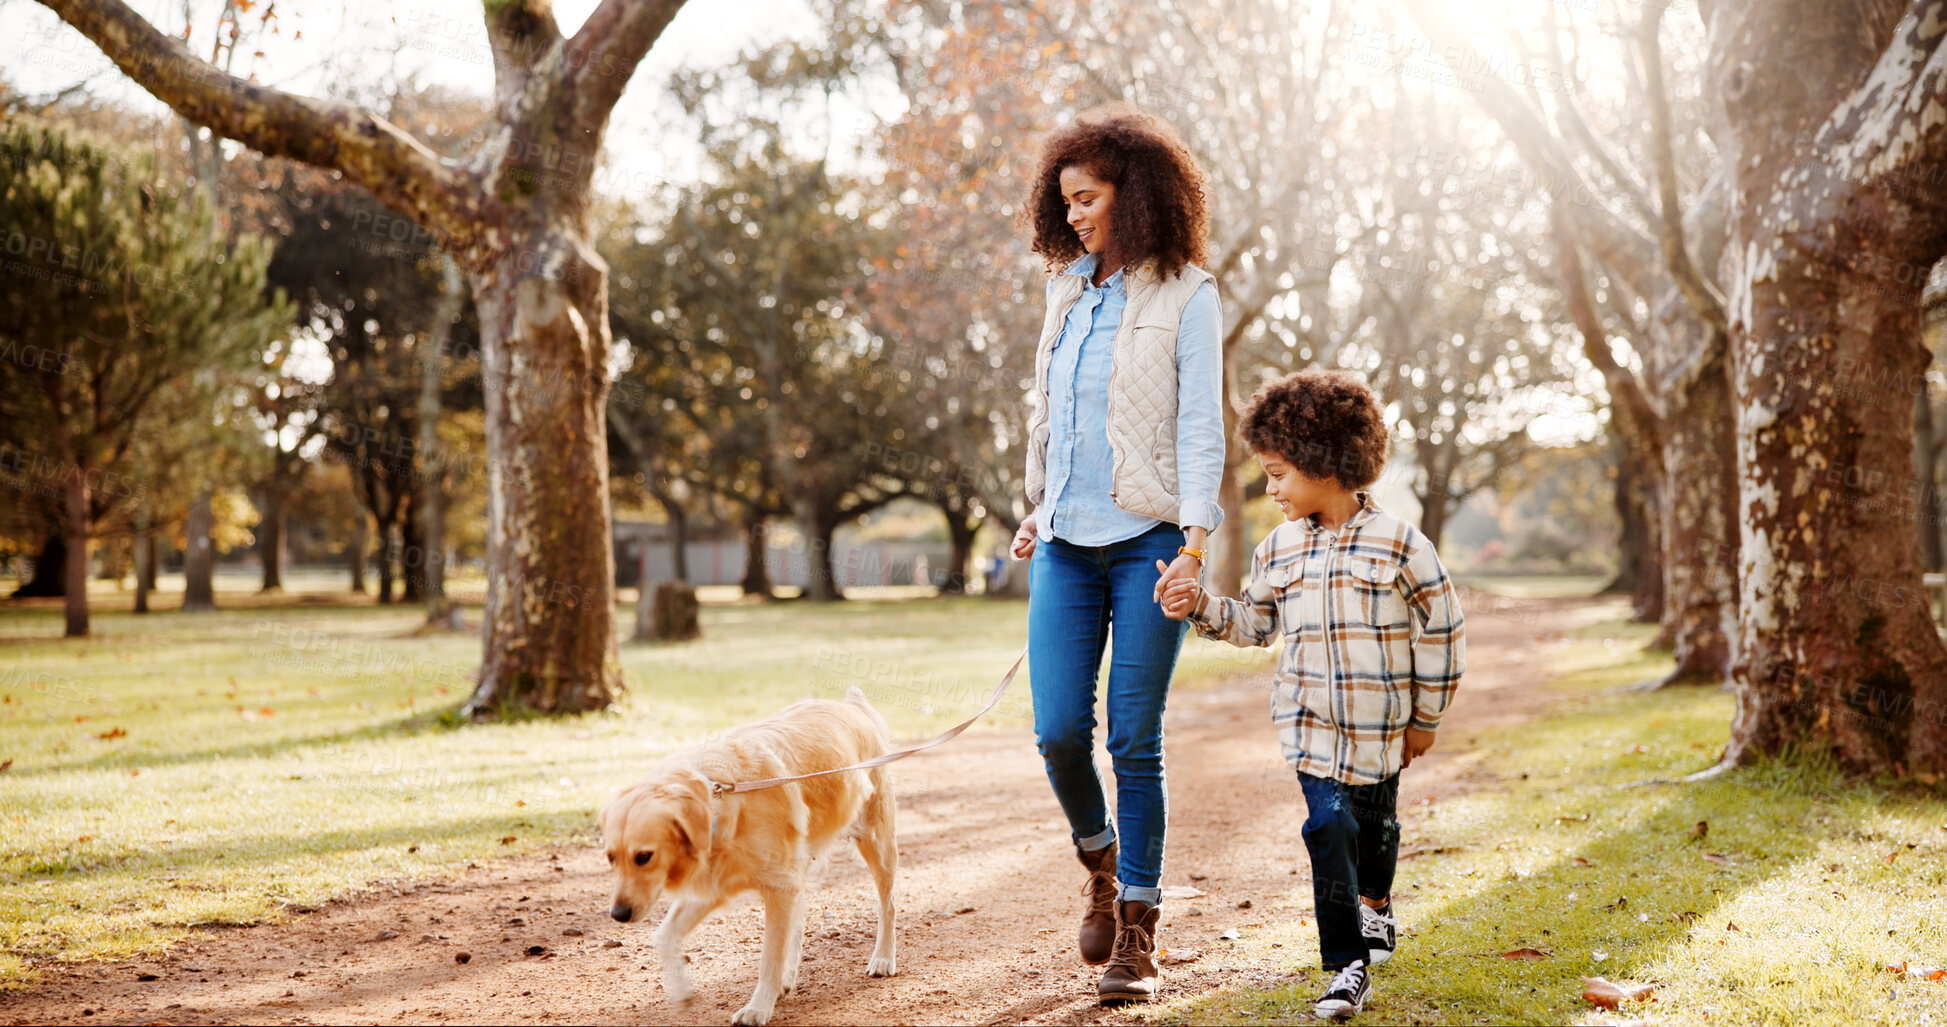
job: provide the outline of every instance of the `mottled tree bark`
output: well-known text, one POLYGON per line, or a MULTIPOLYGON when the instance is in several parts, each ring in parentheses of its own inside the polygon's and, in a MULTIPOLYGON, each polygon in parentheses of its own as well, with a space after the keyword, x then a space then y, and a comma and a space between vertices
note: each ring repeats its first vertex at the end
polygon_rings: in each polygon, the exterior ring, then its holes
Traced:
POLYGON ((1947 656, 1928 610, 1913 519, 1911 386, 1929 362, 1920 334, 1920 283, 1947 248, 1947 211, 1932 173, 1947 156, 1947 1, 1923 0, 1913 4, 1715 3, 1708 10, 1707 87, 1723 95, 1730 126, 1726 163, 1737 170, 1730 236, 1736 267, 1728 309, 1737 413, 1741 598, 1734 673, 1739 703, 1724 763, 1820 748, 1851 772, 1947 770, 1947 656))
POLYGON ((487 396, 490 522, 489 598, 479 682, 466 711, 486 716, 512 704, 555 713, 606 707, 622 684, 615 640, 604 418, 609 340, 605 266, 590 245, 586 213, 610 112, 639 64, 683 0, 602 0, 571 39, 561 34, 548 0, 490 0, 483 11, 494 63, 497 128, 465 162, 441 159, 411 135, 370 111, 349 104, 297 96, 233 77, 196 58, 118 0, 41 0, 100 47, 120 69, 182 116, 262 152, 338 171, 431 231, 463 267, 480 313, 487 396))

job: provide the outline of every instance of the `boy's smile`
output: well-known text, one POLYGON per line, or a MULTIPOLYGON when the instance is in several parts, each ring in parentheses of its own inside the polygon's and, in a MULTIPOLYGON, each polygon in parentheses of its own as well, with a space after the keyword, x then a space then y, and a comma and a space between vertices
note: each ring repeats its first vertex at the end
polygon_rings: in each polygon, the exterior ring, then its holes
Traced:
POLYGON ((1344 488, 1336 478, 1312 478, 1300 472, 1286 459, 1276 454, 1259 451, 1255 453, 1266 474, 1266 493, 1278 506, 1287 521, 1295 521, 1317 515, 1322 526, 1334 530, 1355 515, 1362 506, 1355 492, 1344 488))

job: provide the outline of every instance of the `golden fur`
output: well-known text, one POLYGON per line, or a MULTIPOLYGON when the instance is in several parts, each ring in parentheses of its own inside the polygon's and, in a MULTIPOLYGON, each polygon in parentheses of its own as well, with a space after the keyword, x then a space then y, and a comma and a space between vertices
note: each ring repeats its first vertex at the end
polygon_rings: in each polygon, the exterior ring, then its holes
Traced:
POLYGON ((880 915, 877 941, 867 968, 872 977, 895 973, 893 877, 896 868, 895 805, 888 768, 849 772, 745 793, 711 794, 711 781, 734 783, 835 769, 878 756, 891 748, 888 726, 855 687, 843 702, 813 700, 796 703, 766 720, 734 729, 719 739, 669 756, 641 781, 621 793, 600 812, 604 848, 617 876, 611 916, 625 922, 645 916, 666 890, 672 905, 655 935, 666 992, 673 1001, 688 1001, 692 991, 682 953, 683 938, 701 921, 735 895, 754 889, 764 902, 766 922, 757 988, 732 1023, 761 1025, 768 1021, 778 997, 795 987, 804 931, 806 877, 811 858, 839 838, 853 837, 879 891, 880 915))

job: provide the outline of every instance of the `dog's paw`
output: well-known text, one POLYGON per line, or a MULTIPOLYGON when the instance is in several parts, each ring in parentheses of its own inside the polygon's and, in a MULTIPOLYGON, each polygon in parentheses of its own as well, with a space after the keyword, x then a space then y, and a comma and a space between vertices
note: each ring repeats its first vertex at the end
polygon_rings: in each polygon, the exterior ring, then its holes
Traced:
POLYGON ((889 977, 896 974, 896 964, 895 957, 874 957, 868 961, 868 975, 874 977, 889 977))
POLYGON ((694 990, 687 975, 666 975, 663 983, 667 1001, 680 1005, 688 1005, 694 997, 694 990))
POLYGON ((737 1012, 733 1018, 732 1023, 738 1027, 762 1027, 769 1022, 772 1010, 768 1008, 761 1008, 755 1004, 751 1004, 744 1007, 737 1012))

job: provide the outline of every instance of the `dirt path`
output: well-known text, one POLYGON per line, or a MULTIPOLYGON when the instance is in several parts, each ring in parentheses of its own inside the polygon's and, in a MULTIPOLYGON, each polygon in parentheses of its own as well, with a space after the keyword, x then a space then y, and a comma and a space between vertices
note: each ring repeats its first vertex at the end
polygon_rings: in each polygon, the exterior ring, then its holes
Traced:
MULTIPOLYGON (((0 1020, 11 1022, 206 1023, 727 1023, 754 986, 761 914, 753 900, 734 905, 693 933, 691 956, 697 996, 687 1009, 664 1002, 647 930, 607 919, 608 869, 593 848, 564 848, 475 868, 448 880, 381 890, 267 926, 203 931, 164 956, 115 963, 49 964, 32 990, 0 994, 0 1020)), ((773 1024, 1122 1022, 1130 1018, 1092 1002, 1097 972, 1079 964, 1073 934, 1082 877, 1031 739, 1025 731, 976 732, 897 767, 901 852, 899 975, 886 980, 865 977, 876 907, 864 866, 847 846, 816 866, 799 991, 780 1000, 773 1024)), ((1172 696, 1167 729, 1171 824, 1164 885, 1196 885, 1204 897, 1167 901, 1159 936, 1165 946, 1212 948, 1221 932, 1293 915, 1272 909, 1279 896, 1308 894, 1299 790, 1279 756, 1259 674, 1172 696)), ((1469 611, 1469 672, 1435 751, 1405 775, 1401 796, 1404 848, 1420 842, 1421 800, 1465 788, 1450 760, 1485 730, 1531 716, 1552 700, 1536 687, 1549 642, 1616 607, 1587 601, 1545 601, 1469 611)), ((1164 987, 1175 995, 1241 982, 1250 971, 1206 970, 1194 964, 1168 969, 1164 987)), ((1316 965, 1316 953, 1292 953, 1293 968, 1316 965)), ((1401 894, 1401 915, 1411 921, 1410 895, 1401 894)))

